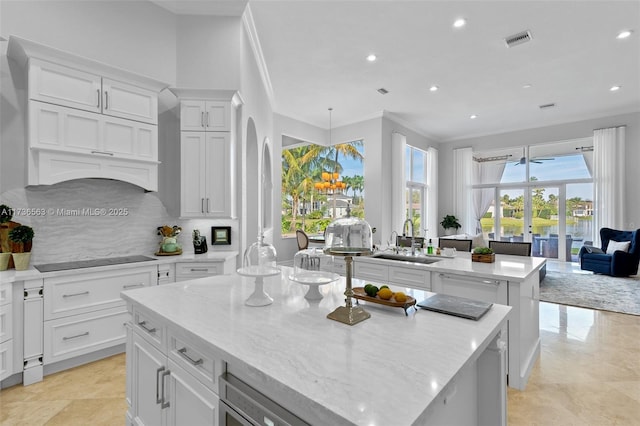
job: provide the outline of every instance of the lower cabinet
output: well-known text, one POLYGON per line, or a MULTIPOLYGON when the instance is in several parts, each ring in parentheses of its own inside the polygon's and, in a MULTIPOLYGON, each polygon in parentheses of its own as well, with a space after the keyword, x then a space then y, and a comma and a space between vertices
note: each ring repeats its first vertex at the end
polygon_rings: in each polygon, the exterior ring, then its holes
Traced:
POLYGON ((508 305, 508 281, 445 273, 441 273, 433 272, 432 292, 462 297, 492 303, 496 303, 508 305))
POLYGON ((431 272, 420 268, 412 268, 405 265, 399 266, 391 266, 374 261, 369 261, 366 259, 357 259, 354 263, 354 271, 353 276, 358 279, 369 280, 396 286, 413 288, 430 291, 431 289, 431 272))
POLYGON ((221 359, 214 359, 209 355, 203 355, 204 352, 184 344, 173 336, 159 341, 149 338, 151 334, 167 336, 166 328, 157 334, 155 330, 148 328, 146 323, 141 326, 135 322, 128 328, 127 349, 127 401, 129 405, 127 420, 130 425, 188 425, 192 426, 207 425, 218 425, 218 396, 214 391, 222 364, 221 359), (169 350, 168 345, 175 349, 169 350))
POLYGON ((230 260, 203 262, 177 262, 175 265, 175 280, 176 282, 199 278, 210 276, 232 273, 235 269, 235 257, 230 260))

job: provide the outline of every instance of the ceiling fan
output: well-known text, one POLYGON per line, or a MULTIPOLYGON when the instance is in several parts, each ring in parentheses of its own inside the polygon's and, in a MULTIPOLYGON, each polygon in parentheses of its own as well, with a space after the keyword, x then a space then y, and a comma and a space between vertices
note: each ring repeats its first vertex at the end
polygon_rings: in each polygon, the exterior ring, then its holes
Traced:
MULTIPOLYGON (((545 160, 546 161, 554 160, 554 158, 534 158, 529 160, 530 163, 542 164, 545 160)), ((519 161, 515 162, 514 165, 522 165, 526 164, 527 159, 525 156, 521 157, 519 161)))

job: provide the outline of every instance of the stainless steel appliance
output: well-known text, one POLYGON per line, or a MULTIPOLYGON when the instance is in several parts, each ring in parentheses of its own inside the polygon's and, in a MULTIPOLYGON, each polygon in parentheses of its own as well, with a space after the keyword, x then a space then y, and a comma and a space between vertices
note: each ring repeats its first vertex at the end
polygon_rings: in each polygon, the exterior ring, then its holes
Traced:
POLYGON ((296 416, 228 372, 220 376, 219 385, 219 426, 226 426, 303 426, 308 424, 296 416))

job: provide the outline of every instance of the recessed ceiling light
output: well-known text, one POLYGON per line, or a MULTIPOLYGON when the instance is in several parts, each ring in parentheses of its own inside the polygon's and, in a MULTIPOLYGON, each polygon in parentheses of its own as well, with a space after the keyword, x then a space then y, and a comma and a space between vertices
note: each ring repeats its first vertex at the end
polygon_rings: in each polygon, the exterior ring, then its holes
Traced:
POLYGON ((629 37, 632 33, 632 31, 630 30, 625 30, 618 33, 619 34, 615 37, 618 39, 624 39, 629 37))
POLYGON ((522 88, 527 89, 532 87, 532 84, 526 83, 528 84, 524 84, 522 87, 522 88))
POLYGON ((460 28, 466 25, 466 20, 462 18, 458 18, 460 19, 456 19, 453 24, 453 27, 458 28, 460 28))
POLYGON ((468 118, 472 119, 476 119, 478 116, 475 114, 473 114, 468 118))
POLYGON ((433 85, 428 89, 433 92, 438 91, 439 87, 435 85, 433 85))
POLYGON ((371 62, 375 62, 377 58, 378 57, 374 54, 370 54, 366 57, 367 61, 371 62))
POLYGON ((621 86, 616 85, 612 86, 609 90, 612 91, 617 91, 621 89, 621 86))

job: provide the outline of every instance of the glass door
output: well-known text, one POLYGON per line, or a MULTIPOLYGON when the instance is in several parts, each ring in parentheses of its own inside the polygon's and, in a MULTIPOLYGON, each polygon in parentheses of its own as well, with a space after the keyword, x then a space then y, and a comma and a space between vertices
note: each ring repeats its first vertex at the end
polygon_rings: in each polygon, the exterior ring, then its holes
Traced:
POLYGON ((558 186, 533 186, 530 191, 531 201, 531 208, 529 212, 531 219, 531 227, 530 231, 532 244, 532 255, 551 259, 566 260, 571 260, 571 248, 572 242, 566 232, 566 202, 565 185, 558 186))
POLYGON ((500 241, 519 242, 528 241, 528 234, 523 231, 528 228, 529 221, 526 212, 527 201, 525 198, 525 191, 521 188, 515 189, 499 189, 499 203, 500 207, 496 217, 495 238, 489 238, 500 241))

